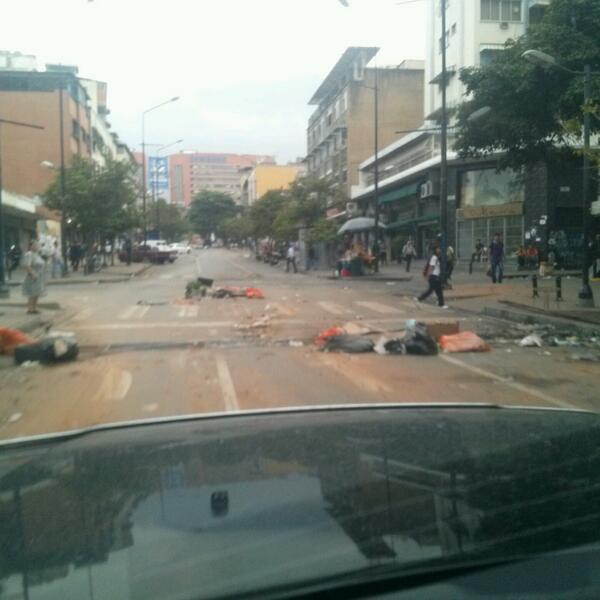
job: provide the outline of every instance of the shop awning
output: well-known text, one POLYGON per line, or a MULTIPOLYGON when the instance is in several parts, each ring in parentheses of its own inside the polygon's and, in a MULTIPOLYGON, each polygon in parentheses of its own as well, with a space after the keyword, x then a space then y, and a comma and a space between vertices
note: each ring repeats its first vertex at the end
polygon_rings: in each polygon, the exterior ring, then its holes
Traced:
POLYGON ((419 187, 420 183, 413 183, 384 193, 379 196, 379 204, 389 203, 406 197, 415 196, 419 187))
POLYGON ((419 224, 432 223, 436 223, 440 220, 438 217, 430 215, 407 219, 394 222, 395 223, 388 224, 387 229, 388 231, 402 228, 419 224))

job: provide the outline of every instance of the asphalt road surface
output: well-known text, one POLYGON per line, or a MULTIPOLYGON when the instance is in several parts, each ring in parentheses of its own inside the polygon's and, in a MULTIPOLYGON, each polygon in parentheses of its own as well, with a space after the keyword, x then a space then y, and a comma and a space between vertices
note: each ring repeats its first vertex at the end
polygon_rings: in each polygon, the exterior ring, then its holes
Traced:
POLYGON ((480 317, 413 301, 410 293, 424 285, 418 272, 412 282, 359 281, 333 280, 311 274, 286 274, 282 268, 265 265, 241 251, 211 249, 180 257, 174 265, 154 266, 138 278, 125 283, 53 286, 48 299, 59 301, 67 310, 55 329, 75 332, 83 350, 78 361, 54 367, 18 367, 4 365, 0 372, 0 437, 7 438, 65 430, 102 423, 186 414, 297 406, 390 402, 459 402, 597 409, 597 364, 568 361, 558 348, 554 352, 494 343, 492 352, 431 357, 333 354, 318 352, 312 342, 316 334, 331 326, 352 322, 399 336, 407 319, 457 318, 463 331, 489 324, 480 317), (204 299, 193 305, 182 303, 185 283, 199 275, 215 279, 215 284, 261 287, 266 299, 204 299))

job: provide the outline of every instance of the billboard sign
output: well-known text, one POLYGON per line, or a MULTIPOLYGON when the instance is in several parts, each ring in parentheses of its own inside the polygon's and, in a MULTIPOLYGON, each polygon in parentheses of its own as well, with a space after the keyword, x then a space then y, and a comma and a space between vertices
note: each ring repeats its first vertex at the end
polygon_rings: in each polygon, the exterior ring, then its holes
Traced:
POLYGON ((148 163, 147 177, 148 179, 147 186, 153 195, 155 194, 162 195, 169 190, 168 157, 157 157, 149 156, 148 163))

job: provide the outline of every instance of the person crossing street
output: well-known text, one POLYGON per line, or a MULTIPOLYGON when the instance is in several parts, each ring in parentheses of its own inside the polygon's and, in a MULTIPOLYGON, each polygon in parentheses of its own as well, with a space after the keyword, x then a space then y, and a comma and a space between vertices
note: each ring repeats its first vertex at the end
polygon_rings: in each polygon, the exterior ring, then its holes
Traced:
POLYGON ((288 246, 286 257, 286 272, 289 272, 290 268, 290 263, 293 267, 294 273, 297 273, 296 256, 296 251, 293 243, 288 246))
POLYGON ((423 274, 428 281, 428 288, 416 299, 418 302, 422 302, 434 292, 437 297, 439 307, 445 309, 449 308, 444 301, 441 273, 441 249, 439 245, 434 248, 433 253, 428 261, 423 274))

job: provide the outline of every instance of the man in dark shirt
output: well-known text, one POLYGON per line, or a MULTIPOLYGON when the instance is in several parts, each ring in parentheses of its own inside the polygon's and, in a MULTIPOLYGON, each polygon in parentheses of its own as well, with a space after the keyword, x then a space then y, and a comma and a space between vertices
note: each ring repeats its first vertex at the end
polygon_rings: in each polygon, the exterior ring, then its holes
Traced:
POLYGON ((491 275, 493 283, 502 283, 503 275, 504 245, 500 238, 500 233, 495 233, 489 248, 489 255, 491 275))

